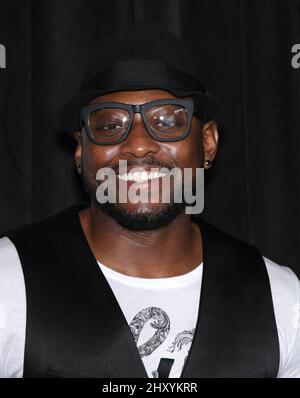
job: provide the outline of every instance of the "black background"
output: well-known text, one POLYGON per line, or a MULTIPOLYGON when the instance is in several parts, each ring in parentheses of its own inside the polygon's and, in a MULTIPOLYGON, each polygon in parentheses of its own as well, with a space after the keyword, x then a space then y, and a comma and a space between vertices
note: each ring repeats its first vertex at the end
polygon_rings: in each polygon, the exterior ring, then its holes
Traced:
POLYGON ((127 22, 159 21, 173 33, 183 38, 200 65, 203 83, 223 102, 225 113, 220 132, 219 151, 206 184, 204 218, 225 231, 257 246, 265 256, 300 273, 299 204, 300 69, 294 69, 291 64, 293 44, 300 43, 300 0, 294 0, 135 0, 18 0, 0 0, 0 43, 6 46, 6 69, 0 69, 0 231, 39 220, 83 199, 72 156, 74 146, 58 129, 58 112, 62 104, 76 92, 87 56, 103 36, 117 29, 123 29, 127 22))

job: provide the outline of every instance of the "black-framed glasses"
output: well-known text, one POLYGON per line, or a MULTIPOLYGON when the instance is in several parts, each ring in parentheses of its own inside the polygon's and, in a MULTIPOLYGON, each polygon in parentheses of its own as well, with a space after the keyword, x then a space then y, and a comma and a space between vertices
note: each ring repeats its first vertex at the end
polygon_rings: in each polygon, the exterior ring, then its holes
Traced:
POLYGON ((106 102, 85 106, 81 108, 81 126, 85 126, 89 138, 94 144, 101 145, 111 145, 120 143, 126 139, 130 131, 133 119, 134 113, 140 113, 146 128, 151 137, 158 141, 167 142, 171 142, 183 140, 189 134, 194 113, 203 123, 207 117, 204 109, 197 102, 192 99, 180 99, 160 99, 137 105, 114 102, 106 102))

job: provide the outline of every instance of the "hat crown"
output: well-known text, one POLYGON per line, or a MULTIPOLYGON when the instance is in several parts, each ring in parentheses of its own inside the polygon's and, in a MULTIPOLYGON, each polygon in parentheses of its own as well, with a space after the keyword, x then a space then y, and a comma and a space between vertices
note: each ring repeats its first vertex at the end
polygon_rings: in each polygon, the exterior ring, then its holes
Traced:
POLYGON ((99 72, 116 63, 133 60, 148 60, 157 61, 174 67, 199 79, 199 67, 184 42, 160 25, 156 23, 132 23, 122 26, 122 30, 118 30, 111 33, 107 34, 94 51, 90 59, 89 65, 85 72, 84 82, 99 72))
POLYGON ((87 61, 88 65, 78 95, 66 103, 61 110, 61 126, 67 133, 72 134, 80 129, 80 117, 81 107, 87 104, 93 99, 101 95, 118 91, 153 89, 167 90, 176 97, 192 96, 201 106, 207 115, 215 120, 219 120, 218 111, 218 105, 203 85, 200 76, 200 68, 188 49, 184 42, 161 26, 155 23, 134 23, 120 26, 119 30, 107 33, 96 49, 90 51, 91 55, 87 61))

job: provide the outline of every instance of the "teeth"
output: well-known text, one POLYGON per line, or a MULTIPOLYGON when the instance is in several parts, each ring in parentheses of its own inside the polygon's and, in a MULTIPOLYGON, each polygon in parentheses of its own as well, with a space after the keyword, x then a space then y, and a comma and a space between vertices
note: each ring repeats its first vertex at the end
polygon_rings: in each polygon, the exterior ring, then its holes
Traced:
POLYGON ((137 172, 131 172, 119 175, 118 176, 119 179, 125 181, 129 181, 142 182, 158 178, 163 177, 167 174, 165 173, 161 173, 156 171, 150 172, 145 171, 139 172, 135 171, 137 172))

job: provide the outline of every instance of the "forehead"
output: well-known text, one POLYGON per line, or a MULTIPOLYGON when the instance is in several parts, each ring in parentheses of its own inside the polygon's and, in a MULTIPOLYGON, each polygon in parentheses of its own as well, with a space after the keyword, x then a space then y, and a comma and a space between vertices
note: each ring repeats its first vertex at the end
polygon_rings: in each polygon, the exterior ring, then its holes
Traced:
MULTIPOLYGON (((99 96, 92 100, 89 104, 93 104, 105 102, 109 101, 112 102, 121 102, 127 104, 142 104, 153 100, 160 99, 167 99, 169 98, 171 99, 178 98, 166 90, 154 89, 149 89, 147 90, 123 91, 114 92, 99 96)), ((184 97, 187 98, 192 98, 190 97, 184 97)))

